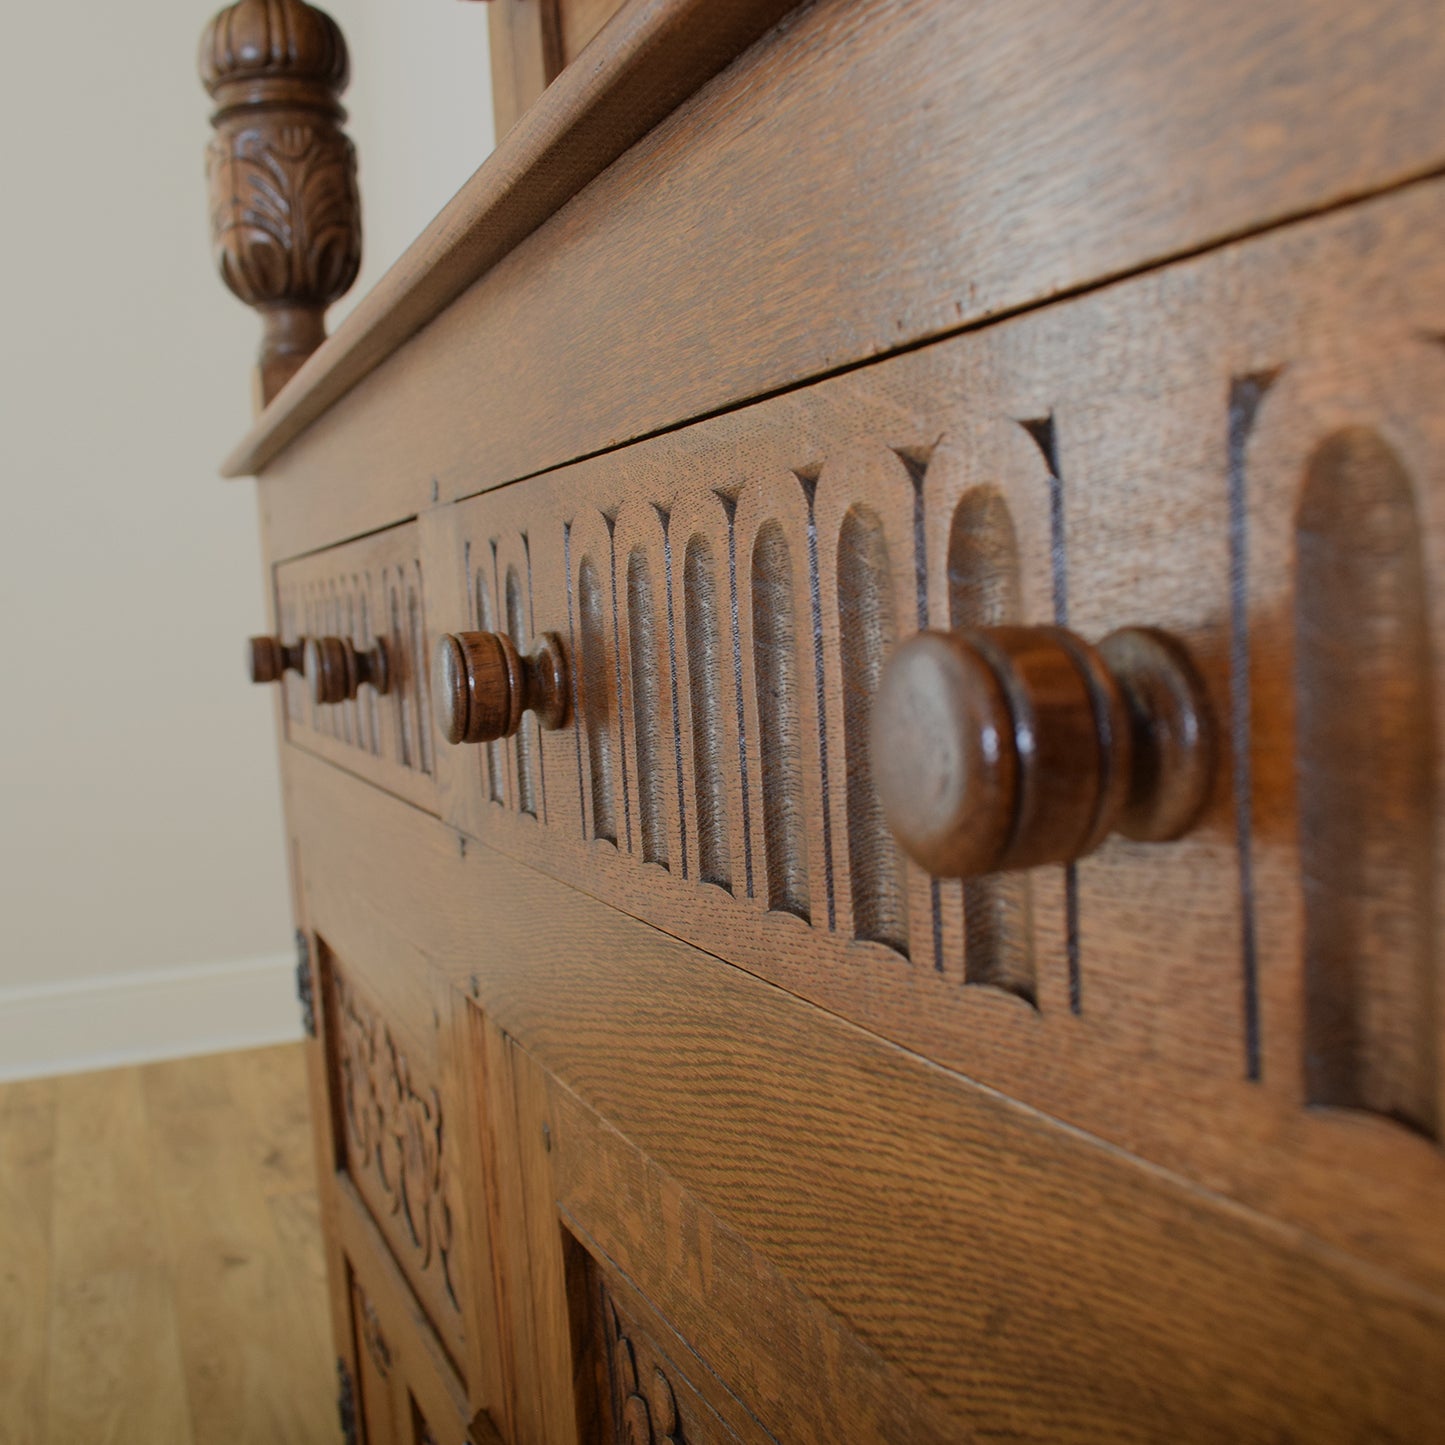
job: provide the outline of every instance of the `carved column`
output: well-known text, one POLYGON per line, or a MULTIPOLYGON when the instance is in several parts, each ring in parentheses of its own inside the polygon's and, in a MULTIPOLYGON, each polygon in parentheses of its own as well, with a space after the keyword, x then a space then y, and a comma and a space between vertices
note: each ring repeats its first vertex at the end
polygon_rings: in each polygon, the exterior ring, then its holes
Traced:
POLYGON ((268 402, 324 339, 324 310, 350 288, 359 268, 361 231, 354 148, 341 127, 346 115, 338 100, 349 80, 349 58, 341 30, 327 14, 301 0, 239 0, 216 15, 202 37, 199 64, 202 80, 217 104, 207 158, 213 251, 223 280, 238 297, 261 312, 265 326, 257 371, 261 404, 268 402))

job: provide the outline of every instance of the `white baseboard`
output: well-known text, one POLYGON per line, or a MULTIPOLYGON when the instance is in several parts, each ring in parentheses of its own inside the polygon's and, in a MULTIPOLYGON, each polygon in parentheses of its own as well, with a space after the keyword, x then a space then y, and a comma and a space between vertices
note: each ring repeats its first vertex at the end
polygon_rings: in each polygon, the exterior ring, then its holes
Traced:
POLYGON ((301 1037, 300 1011, 295 989, 295 954, 281 954, 185 969, 96 977, 53 984, 0 990, 0 1081, 85 1071, 296 1040, 301 1037))

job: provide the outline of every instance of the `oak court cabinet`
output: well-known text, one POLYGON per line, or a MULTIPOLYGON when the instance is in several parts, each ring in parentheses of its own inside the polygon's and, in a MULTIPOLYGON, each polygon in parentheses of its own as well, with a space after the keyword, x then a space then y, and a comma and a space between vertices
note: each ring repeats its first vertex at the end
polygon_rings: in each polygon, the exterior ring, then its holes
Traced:
POLYGON ((224 280, 264 317, 257 420, 225 466, 257 480, 272 615, 248 662, 276 700, 345 1438, 380 1443, 1445 1440, 1445 1114, 1441 803, 1445 614, 1445 28, 1428 0, 1120 4, 939 0, 493 0, 491 18, 500 146, 329 341, 321 316, 357 273, 360 209, 341 102, 349 61, 339 29, 302 0, 238 0, 205 32, 201 73, 217 105, 209 163, 214 245, 224 280))

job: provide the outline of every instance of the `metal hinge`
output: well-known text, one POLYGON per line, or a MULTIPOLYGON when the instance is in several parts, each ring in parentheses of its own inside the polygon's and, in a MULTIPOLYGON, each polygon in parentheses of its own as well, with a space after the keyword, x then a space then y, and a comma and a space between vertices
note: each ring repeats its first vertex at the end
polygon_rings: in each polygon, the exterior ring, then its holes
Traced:
POLYGON ((337 1403, 341 1432, 345 1445, 358 1445, 359 1440, 354 1383, 349 1368, 343 1359, 337 1358, 338 1396, 337 1403))
POLYGON ((297 960, 296 971, 296 989, 301 1008, 302 1022, 306 1035, 314 1039, 317 1035, 315 1004, 314 978, 311 963, 311 949, 309 935, 303 929, 296 929, 297 960))

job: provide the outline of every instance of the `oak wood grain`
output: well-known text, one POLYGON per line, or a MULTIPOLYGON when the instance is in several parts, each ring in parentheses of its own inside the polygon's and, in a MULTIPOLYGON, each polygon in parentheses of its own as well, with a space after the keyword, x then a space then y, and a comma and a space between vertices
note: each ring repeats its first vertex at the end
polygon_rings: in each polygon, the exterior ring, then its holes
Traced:
POLYGON ((48 1333, 37 1325, 48 1318, 52 1264, 52 1221, 57 1109, 57 1081, 48 1079, 10 1083, 0 1087, 0 1217, 4 1222, 3 1275, 6 1287, 0 1294, 0 1340, 5 1341, 8 1387, 0 1390, 0 1441, 13 1445, 46 1440, 48 1333))
POLYGON ((335 1428, 334 1357, 316 1282, 322 1248, 319 1235, 311 1236, 309 1265, 298 1273, 278 1234, 272 1197, 298 1188, 314 1194, 305 1147, 310 1128, 302 1075, 295 1050, 278 1060, 266 1049, 202 1072, 190 1061, 146 1065, 143 1082, 146 1114, 152 1139, 158 1211, 148 1225, 166 1249, 190 1412, 198 1439, 244 1442, 316 1440, 335 1428), (239 1098, 251 1075, 276 1070, 285 1082, 262 1085, 256 1105, 281 1095, 286 1103, 263 1127, 239 1098))
POLYGON ((377 1418, 374 1429, 381 1430, 389 1423, 398 1441, 414 1441, 411 1418, 412 1402, 441 1445, 464 1445, 471 1413, 464 1388, 432 1326, 421 1309, 358 1191, 345 1179, 339 1185, 338 1233, 356 1291, 374 1318, 353 1320, 353 1327, 363 1336, 370 1331, 371 1339, 362 1344, 381 1359, 387 1419, 377 1418))
POLYGON ((143 1081, 137 1070, 76 1075, 58 1081, 51 1237, 53 1268, 47 1321, 49 1350, 45 1439, 57 1441, 96 1437, 132 1441, 160 1439, 192 1440, 195 1426, 188 1402, 179 1306, 173 1296, 165 1236, 154 1227, 163 1203, 156 1174, 157 1152, 148 1127, 143 1081))
POLYGON ((262 465, 258 459, 295 436, 390 354, 442 312, 476 277, 486 272, 792 7, 798 0, 731 0, 724 6, 705 0, 631 0, 580 66, 568 70, 525 113, 471 180, 338 329, 335 344, 266 411, 261 432, 243 447, 229 470, 239 473, 262 465))
POLYGON ((309 1441, 332 1438, 335 1416, 316 1187, 300 1048, 287 1046, 0 1087, 0 1189, 5 1193, 0 1255, 6 1302, 0 1324, 7 1364, 0 1376, 0 1439, 11 1445, 103 1438, 125 1445, 157 1441, 309 1441))
MULTIPOLYGON (((1274 1438, 1281 1429, 1406 1439, 1434 1427, 1445 1316, 1420 1279, 1411 1284, 1130 1157, 888 1044, 479 846, 460 851, 450 829, 291 748, 284 759, 292 821, 308 853, 307 907, 351 957, 378 971, 390 967, 388 940, 349 906, 358 886, 436 963, 539 1063, 904 1376, 931 1391, 960 1424, 1045 1439, 1274 1438), (384 863, 358 840, 384 832, 397 849, 384 863), (479 918, 467 899, 506 896, 512 906, 479 918)), ((647 1232, 646 1248, 662 1246, 667 1233, 647 1232)))
MULTIPOLYGON (((726 415, 424 515, 419 526, 437 629, 469 616, 472 596, 496 593, 512 557, 535 601, 526 626, 566 638, 578 691, 575 728, 538 735, 531 808, 517 798, 518 749, 442 749, 437 780, 443 815, 460 830, 873 1030, 1147 1158, 1435 1282, 1445 1282, 1445 1250, 1431 1219, 1445 1163, 1428 1130, 1402 1128, 1391 1109, 1311 1108, 1301 919, 1308 874, 1299 850, 1307 780, 1290 748, 1311 702, 1294 657, 1296 518, 1312 454, 1343 427, 1362 426, 1389 440, 1412 492, 1425 570, 1445 568, 1443 435, 1432 398, 1445 362, 1445 278, 1425 240, 1445 219, 1445 191, 1434 181, 726 415), (995 944, 1030 959, 1028 974, 970 963, 970 931, 990 900, 910 867, 899 887, 850 750, 868 705, 849 661, 886 600, 896 637, 950 617, 955 524, 983 487, 1011 519, 1017 570, 1010 622, 1070 625, 1094 637, 1143 620, 1186 641, 1223 734, 1213 793, 1193 835, 1162 847, 1117 838, 1075 869, 1030 869, 1027 906, 985 914, 995 944), (774 708, 756 604, 775 619, 779 594, 792 593, 798 804, 788 840, 773 814, 763 714, 774 708), (873 571, 846 567, 864 530, 879 538, 887 577, 867 604, 841 605, 873 571), (1242 442, 1235 395, 1251 376, 1278 372, 1242 442), (652 576, 652 623, 635 630, 627 576, 640 557, 652 576), (644 775, 662 784, 661 853, 646 840, 644 775), (775 907, 770 879, 781 848, 796 882, 775 907), (639 733, 656 722, 648 767, 639 733)), ((1422 846, 1372 863, 1400 904, 1377 925, 1416 939, 1404 974, 1415 1097, 1439 1096, 1438 920, 1419 890, 1442 860, 1422 846)), ((1374 779, 1410 769, 1409 817, 1427 819, 1441 787, 1441 751, 1419 723, 1378 728, 1374 779)), ((1395 666, 1399 685, 1445 716, 1440 675, 1395 666)), ((1351 867, 1362 835, 1336 813, 1334 831, 1309 836, 1351 867)), ((1359 1016, 1399 988, 1352 990, 1359 1016)), ((1429 627, 1441 636, 1440 596, 1429 593, 1429 627)), ((1392 696, 1360 673, 1365 695, 1392 696)))
MULTIPOLYGON (((299 908, 326 982, 321 1039, 310 1048, 337 1335, 379 1440, 495 1430, 516 1445, 661 1439, 1418 1440, 1445 1414, 1442 894, 1445 683, 1432 657, 1445 625, 1441 380, 1445 379, 1440 27, 1421 0, 1217 8, 816 0, 710 78, 661 39, 690 6, 630 5, 517 124, 512 140, 250 438, 282 642, 295 637, 298 587, 338 617, 383 554, 417 570, 400 637, 418 683, 440 635, 502 634, 519 659, 548 634, 568 665, 559 729, 515 708, 476 745, 438 748, 423 691, 382 758, 383 722, 358 710, 284 722, 283 768, 299 908), (886 657, 924 627, 1065 628, 1091 641, 1137 623, 1168 630, 1191 652, 1222 742, 1197 830, 1147 849, 1134 822, 1088 858, 960 884, 907 863, 887 829, 867 737, 886 657), (381 1186, 353 1167, 345 1105, 358 1047, 381 1061, 375 1116, 407 1150, 381 1186), (405 1176, 442 1142, 465 1203, 417 1228, 405 1176), (462 1327, 433 1338, 443 1297, 415 1254, 443 1236, 456 1244, 462 1327), (604 169, 585 137, 627 89, 642 109, 604 169), (417 1349, 452 1381, 448 1403, 425 1405, 396 1362, 417 1349), (655 88, 691 78, 664 119, 655 88)), ((1098 679, 1070 737, 1095 750, 1133 702, 1098 679)), ((368 646, 369 620, 305 626, 368 646)))
POLYGON ((500 143, 557 76, 564 63, 559 12, 560 0, 490 0, 488 26, 495 134, 500 143))
MULTIPOLYGON (((331 389, 275 412, 226 465, 235 474, 266 468, 281 493, 267 503, 288 513, 331 476, 347 476, 346 496, 330 500, 348 536, 421 509, 437 483, 443 498, 466 495, 862 360, 1437 170, 1445 158, 1431 100, 1445 78, 1445 44, 1428 0, 1396 0, 1384 8, 1294 0, 1261 9, 1238 0, 1201 10, 1180 0, 1136 11, 1051 0, 964 6, 901 0, 827 0, 797 13, 642 140, 525 244, 486 254, 491 269, 465 293, 437 289, 452 304, 386 366, 323 416, 331 389)), ((382 289, 361 307, 400 326, 410 313, 382 289)), ((542 167, 515 181, 527 197, 552 183, 542 167)), ((449 211, 433 233, 440 248, 459 220, 449 211)))
POLYGON ((417 527, 403 524, 352 543, 275 567, 272 605, 285 646, 307 637, 307 675, 283 673, 281 691, 287 736, 422 806, 435 806, 434 751, 426 630, 426 581, 417 548, 417 527), (364 657, 381 661, 381 668, 357 667, 364 657), (382 685, 359 680, 376 676, 382 685), (322 664, 331 659, 327 676, 322 664))

